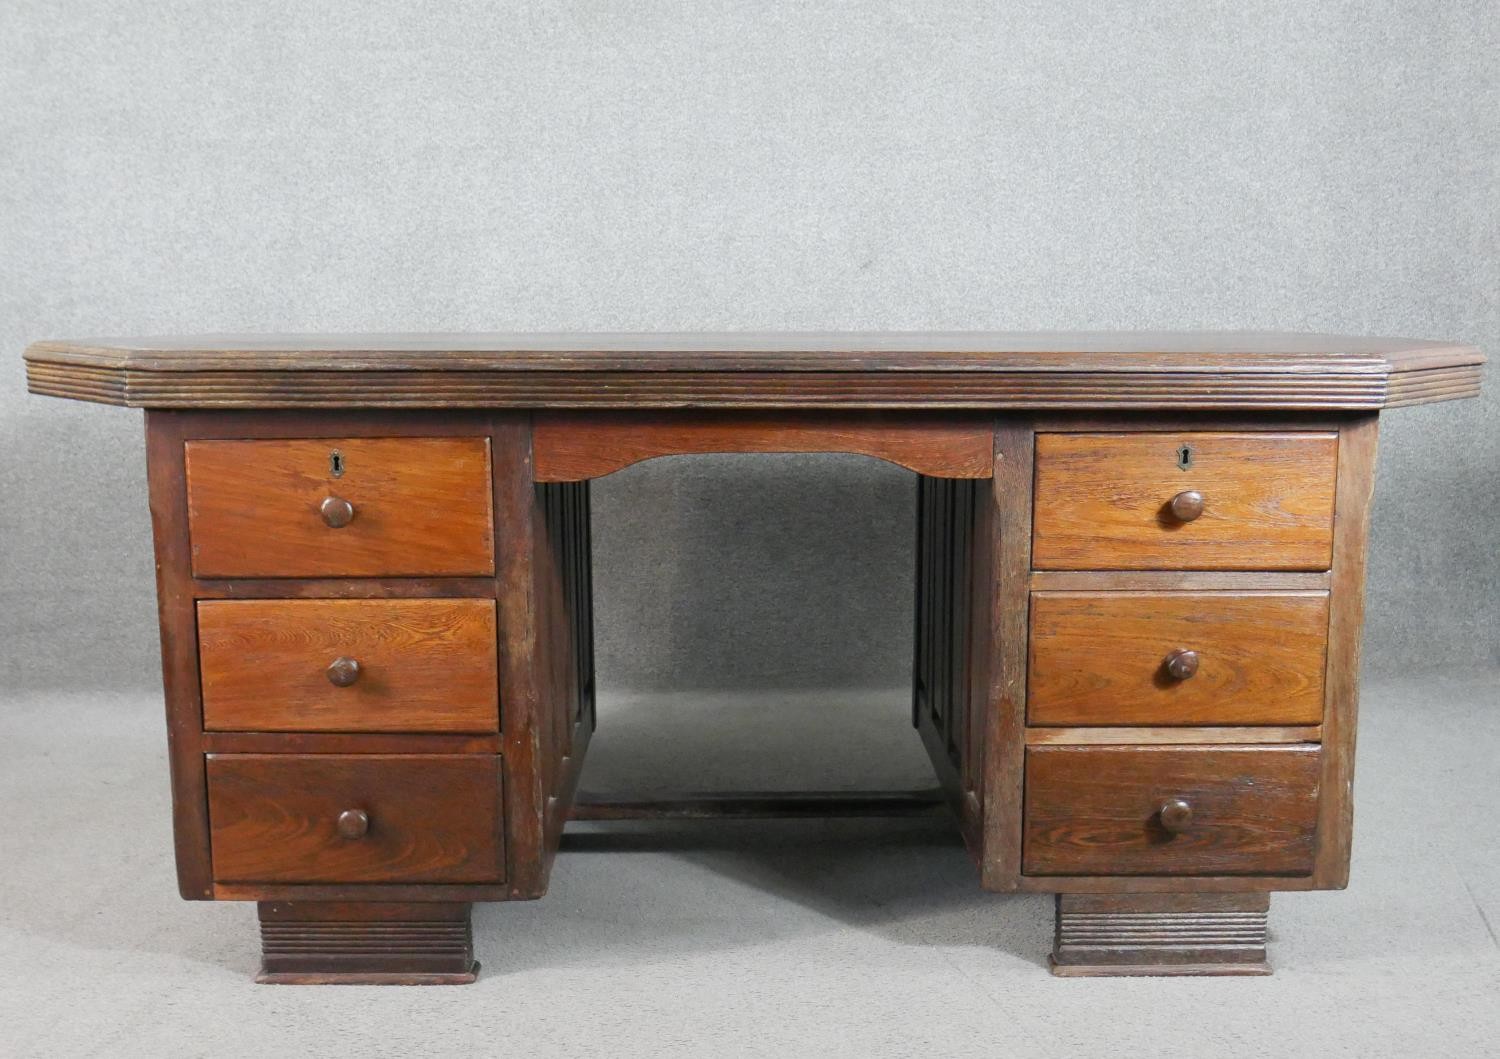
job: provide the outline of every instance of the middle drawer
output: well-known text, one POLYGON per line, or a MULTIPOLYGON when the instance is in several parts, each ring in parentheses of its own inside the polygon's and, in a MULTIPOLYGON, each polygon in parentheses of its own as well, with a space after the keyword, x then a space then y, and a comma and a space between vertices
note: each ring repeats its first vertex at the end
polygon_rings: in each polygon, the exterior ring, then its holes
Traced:
POLYGON ((1329 605, 1327 591, 1245 591, 1223 592, 1141 591, 1041 592, 1031 595, 1028 721, 1031 725, 1078 726, 1141 725, 1315 725, 1322 722, 1329 605))
POLYGON ((393 732, 495 733, 499 720, 495 602, 488 599, 212 600, 197 604, 204 726, 208 731, 393 732))

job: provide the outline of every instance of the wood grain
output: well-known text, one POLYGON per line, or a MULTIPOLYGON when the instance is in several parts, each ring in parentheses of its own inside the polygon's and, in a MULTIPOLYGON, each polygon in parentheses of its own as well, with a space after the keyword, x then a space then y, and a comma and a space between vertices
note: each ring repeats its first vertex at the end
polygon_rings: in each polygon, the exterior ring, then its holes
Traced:
POLYGON ((256 982, 264 984, 464 984, 474 981, 479 967, 474 959, 470 907, 468 903, 427 902, 423 903, 267 901, 258 905, 263 962, 256 982))
POLYGON ((207 770, 215 880, 231 883, 474 883, 502 881, 504 868, 502 832, 500 758, 490 755, 208 755, 207 770), (336 832, 337 817, 351 808, 368 814, 370 831, 361 839, 345 839, 336 832))
POLYGON ((1315 725, 1322 722, 1329 604, 1327 592, 1041 592, 1032 594, 1028 721, 1034 725, 1071 726, 1132 725, 1315 725), (1195 650, 1199 659, 1199 670, 1188 679, 1172 679, 1163 662, 1173 649, 1195 650))
POLYGON ((494 567, 488 438, 332 438, 277 440, 193 440, 185 445, 194 575, 205 578, 492 575, 494 567), (355 518, 343 528, 330 528, 319 515, 320 504, 333 495, 354 505, 355 518), (338 452, 343 462, 342 474, 332 473, 332 454, 338 452))
POLYGON ((496 584, 500 631, 499 662, 506 791, 507 879, 512 898, 540 898, 547 890, 548 862, 544 854, 544 825, 548 794, 544 772, 552 746, 541 653, 545 646, 538 608, 536 557, 538 536, 543 534, 536 486, 532 481, 531 424, 527 415, 497 416, 493 428, 496 553, 498 557, 496 584))
POLYGON ((1316 746, 1251 747, 1100 747, 1046 746, 1027 749, 1024 869, 1028 875, 1163 875, 1310 874, 1315 856, 1321 752, 1316 746), (1183 798, 1193 807, 1193 823, 1181 833, 1171 834, 1161 827, 1157 814, 1166 799, 1183 798))
POLYGON ((1043 569, 1135 569, 1165 567, 1188 569, 1325 570, 1331 563, 1337 436, 1330 432, 1229 433, 1198 431, 1101 434, 1047 433, 1038 434, 1033 565, 1043 569), (1207 499, 1203 516, 1186 523, 1173 519, 1165 509, 1174 496, 1185 490, 1198 490, 1207 499), (1179 467, 1179 452, 1185 445, 1191 449, 1191 466, 1179 467))
POLYGON ((981 866, 981 885, 990 890, 1014 890, 1021 873, 1025 727, 1032 526, 1033 519, 1032 488, 1036 436, 1029 421, 1011 418, 996 423, 995 474, 990 500, 987 577, 988 641, 985 653, 990 659, 987 672, 983 788, 983 825, 985 838, 981 866))
POLYGON ((578 793, 567 818, 574 821, 852 818, 927 815, 943 808, 948 793, 940 789, 923 790, 735 792, 669 792, 647 795, 578 793))
POLYGON ((232 732, 205 732, 201 740, 205 753, 234 754, 290 753, 301 754, 499 754, 502 749, 498 733, 480 735, 413 733, 325 733, 236 731, 232 732))
POLYGON ((1102 895, 1058 894, 1056 901, 1056 924, 1050 969, 1060 977, 1223 975, 1265 975, 1271 973, 1266 957, 1269 898, 1267 894, 1136 894, 1102 895))
POLYGON ((191 415, 148 411, 145 417, 148 490, 154 542, 161 654, 171 788, 175 860, 179 891, 184 900, 211 900, 213 888, 206 780, 202 745, 200 688, 184 465, 183 432, 191 415))
POLYGON ((1378 419, 1374 416, 1362 416, 1346 424, 1340 431, 1337 512, 1332 576, 1333 582, 1326 683, 1328 698, 1324 727, 1323 794, 1320 806, 1318 864, 1315 879, 1321 887, 1339 889, 1348 884, 1353 827, 1353 785, 1367 551, 1378 439, 1378 419))
POLYGON ((542 823, 542 873, 550 873, 578 786, 586 751, 595 726, 589 482, 539 484, 534 490, 539 530, 534 555, 535 601, 539 623, 546 631, 538 646, 538 664, 543 680, 543 700, 551 733, 541 770, 547 794, 542 823))
POLYGON ((874 457, 926 475, 945 478, 987 478, 992 472, 993 429, 990 420, 947 416, 902 417, 874 414, 705 415, 692 413, 660 414, 552 414, 535 417, 533 445, 536 481, 563 482, 597 478, 652 458, 689 453, 847 452, 874 457))
POLYGON ((204 727, 211 731, 389 732, 496 732, 499 721, 494 600, 457 599, 367 600, 217 600, 198 603, 204 727), (346 688, 332 684, 325 671, 335 657, 353 658, 359 664, 358 678, 346 688))
POLYGON ((1483 356, 1474 347, 1450 343, 1346 336, 1214 332, 840 333, 749 332, 720 334, 264 335, 42 341, 26 350, 28 386, 34 393, 144 407, 616 407, 886 407, 1218 409, 1296 408, 1361 409, 1471 396, 1478 391, 1483 356))
POLYGON ((988 656, 989 581, 984 571, 988 569, 988 507, 992 504, 990 482, 918 477, 917 501, 913 703, 913 721, 947 798, 959 820, 965 843, 977 860, 983 854, 982 809, 978 789, 983 777, 982 733, 973 729, 984 726, 988 703, 988 683, 976 656, 988 656))

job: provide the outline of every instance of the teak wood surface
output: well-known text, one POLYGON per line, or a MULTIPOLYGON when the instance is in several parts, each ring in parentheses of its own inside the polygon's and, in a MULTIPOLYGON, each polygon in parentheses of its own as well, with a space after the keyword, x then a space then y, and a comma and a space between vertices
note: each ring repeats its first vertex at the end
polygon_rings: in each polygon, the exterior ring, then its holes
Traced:
POLYGON ((1314 862, 1321 749, 1317 747, 1079 747, 1046 746, 1027 749, 1024 870, 1035 875, 1226 874, 1310 874, 1314 862), (1178 798, 1191 808, 1191 821, 1175 834, 1163 824, 1163 805, 1178 798))
POLYGON ((489 447, 486 438, 333 438, 270 440, 193 440, 186 444, 187 486, 194 575, 205 578, 450 576, 489 575, 494 570, 489 447), (320 505, 330 498, 350 503, 353 517, 343 526, 331 527, 320 513, 320 505))
POLYGON ((855 452, 917 472, 913 722, 987 890, 1059 892, 1056 973, 1264 973, 1265 891, 1338 888, 1348 883, 1360 622, 1378 409, 1474 394, 1483 358, 1472 347, 1414 340, 1259 334, 652 335, 278 336, 35 343, 26 355, 33 392, 145 406, 178 871, 184 897, 260 901, 266 981, 472 981, 469 902, 542 897, 568 820, 927 811, 936 792, 739 793, 657 799, 576 792, 595 721, 589 481, 645 459, 696 452, 855 452))
POLYGON ((1114 592, 1038 592, 1031 600, 1029 724, 1059 726, 1144 725, 1319 725, 1323 718, 1329 608, 1328 592, 1114 592), (1194 674, 1178 680, 1168 671, 1167 658, 1175 650, 1193 650, 1198 661, 1194 674))
POLYGON ((1484 358, 1474 346, 1409 339, 1247 332, 997 332, 853 333, 732 332, 696 334, 266 335, 198 336, 34 342, 26 352, 28 386, 34 393, 147 408, 906 408, 1220 410, 1253 409, 1366 410, 1474 396, 1484 358))
POLYGON ((1146 432, 1130 433, 1040 433, 1037 440, 1033 561, 1041 569, 1147 569, 1327 570, 1331 561, 1338 435, 1331 432, 1146 432), (1202 496, 1202 514, 1188 522, 1177 518, 1168 507, 1175 496, 1192 491, 1202 496))
POLYGON ((206 759, 215 878, 225 882, 358 883, 478 883, 502 881, 500 757, 492 755, 377 755, 213 754, 206 759), (368 831, 355 837, 339 833, 338 824, 344 813, 365 813, 368 831))
POLYGON ((540 482, 563 482, 597 478, 645 460, 682 453, 753 453, 838 452, 872 456, 929 476, 948 478, 989 478, 992 473, 993 426, 986 418, 948 416, 913 418, 878 414, 817 415, 812 417, 663 414, 594 414, 541 414, 534 419, 535 479, 540 482))
POLYGON ((204 600, 198 606, 204 726, 207 731, 272 732, 499 732, 495 601, 485 599, 305 600, 204 600), (339 659, 355 663, 353 682, 341 686, 330 679, 330 665, 339 659))

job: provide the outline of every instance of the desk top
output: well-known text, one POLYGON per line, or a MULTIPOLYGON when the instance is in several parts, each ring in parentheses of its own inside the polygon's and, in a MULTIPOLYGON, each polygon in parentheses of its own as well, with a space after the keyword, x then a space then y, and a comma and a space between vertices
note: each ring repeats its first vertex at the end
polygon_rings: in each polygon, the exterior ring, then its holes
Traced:
POLYGON ((1473 345, 1411 339, 1249 332, 902 332, 868 333, 729 332, 725 333, 534 333, 361 335, 216 335, 36 342, 25 352, 29 390, 36 393, 140 408, 390 408, 698 408, 1249 409, 1368 410, 1476 396, 1484 357, 1473 345))

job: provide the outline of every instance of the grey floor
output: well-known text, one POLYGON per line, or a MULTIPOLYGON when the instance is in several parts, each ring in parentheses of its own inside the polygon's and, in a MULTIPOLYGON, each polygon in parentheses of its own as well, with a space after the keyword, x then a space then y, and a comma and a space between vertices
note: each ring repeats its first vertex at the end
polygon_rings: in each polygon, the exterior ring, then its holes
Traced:
MULTIPOLYGON (((579 829, 570 836, 544 901, 478 908, 475 939, 485 971, 473 987, 416 989, 254 987, 255 921, 251 905, 183 903, 174 894, 161 714, 156 695, 27 696, 0 703, 0 1056, 608 1055, 945 1056, 1459 1056, 1500 1054, 1500 678, 1366 682, 1353 880, 1346 893, 1279 895, 1272 900, 1274 977, 1262 979, 1058 980, 1043 970, 1051 923, 1047 898, 985 896, 950 828, 938 822, 751 823, 579 829)), ((605 704, 586 782, 590 786, 800 786, 925 785, 929 777, 899 692, 841 696, 619 698, 605 704)))

